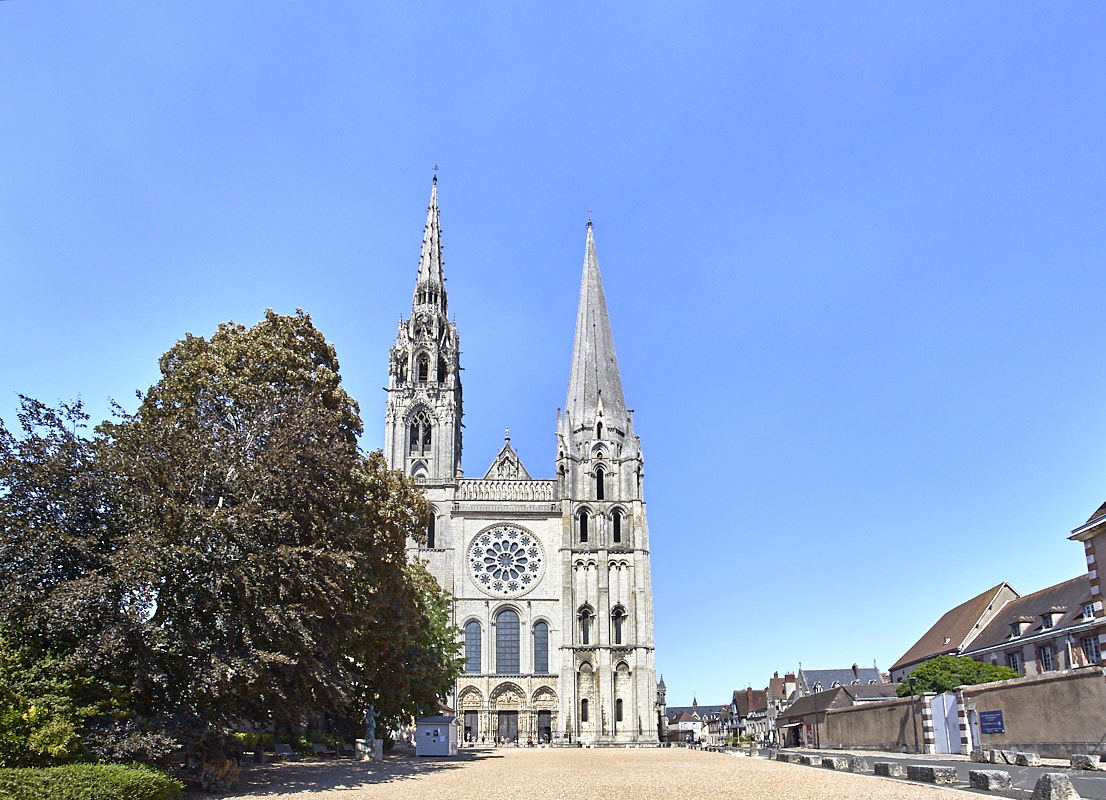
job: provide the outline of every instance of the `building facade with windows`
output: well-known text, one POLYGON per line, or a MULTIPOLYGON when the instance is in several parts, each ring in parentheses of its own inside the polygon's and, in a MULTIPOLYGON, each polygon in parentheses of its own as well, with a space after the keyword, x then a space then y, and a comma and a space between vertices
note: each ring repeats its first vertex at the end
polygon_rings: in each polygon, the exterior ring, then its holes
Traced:
POLYGON ((624 399, 590 221, 588 229, 566 409, 558 414, 554 479, 533 479, 510 443, 510 434, 481 478, 464 477, 461 465, 462 397, 458 327, 448 319, 435 179, 431 195, 411 314, 402 321, 390 354, 384 452, 390 466, 420 480, 431 508, 426 544, 409 541, 409 557, 421 559, 454 600, 454 623, 463 631, 465 668, 452 697, 466 741, 545 740, 556 742, 657 743, 658 716, 648 532, 643 495, 643 458, 624 399))

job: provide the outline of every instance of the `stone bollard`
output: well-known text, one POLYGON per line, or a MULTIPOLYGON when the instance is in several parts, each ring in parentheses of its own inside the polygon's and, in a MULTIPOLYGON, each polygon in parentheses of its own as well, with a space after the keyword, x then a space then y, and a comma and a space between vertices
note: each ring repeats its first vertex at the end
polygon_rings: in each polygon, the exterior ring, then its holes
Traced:
POLYGON ((907 777, 911 780, 924 783, 943 784, 955 784, 958 779, 955 767, 945 767, 925 765, 912 765, 907 766, 907 777))
POLYGON ((848 759, 845 757, 831 757, 823 757, 821 761, 821 766, 828 769, 835 770, 848 770, 848 759))
POLYGON ((1016 757, 1016 761, 1015 762, 1017 766, 1041 766, 1041 759, 1040 754, 1028 752, 1019 752, 1016 757))
POLYGON ((1069 777, 1063 773, 1044 773, 1038 778, 1032 795, 1031 800, 1080 800, 1080 796, 1075 789, 1069 777))
POLYGON ((972 750, 970 754, 970 760, 977 763, 991 763, 991 755, 989 750, 972 750))
POLYGON ((854 756, 849 759, 849 771, 856 773, 868 773, 871 769, 870 762, 866 757, 854 756))
POLYGON ((1009 772, 999 770, 969 770, 969 784, 972 789, 987 791, 1008 791, 1012 789, 1012 780, 1009 772))
POLYGON ((1101 768, 1100 755, 1096 754, 1075 754, 1070 757, 1070 764, 1073 769, 1088 770, 1096 771, 1101 768))
POLYGON ((903 764, 896 762, 892 762, 878 761, 874 763, 874 774, 878 776, 889 777, 904 777, 903 764))

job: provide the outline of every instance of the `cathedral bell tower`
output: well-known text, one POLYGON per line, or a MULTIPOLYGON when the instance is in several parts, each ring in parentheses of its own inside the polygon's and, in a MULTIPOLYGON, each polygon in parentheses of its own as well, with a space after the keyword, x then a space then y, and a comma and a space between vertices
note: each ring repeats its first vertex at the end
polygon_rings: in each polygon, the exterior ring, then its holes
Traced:
POLYGON ((456 325, 448 320, 435 175, 432 189, 411 314, 407 320, 401 320, 389 360, 389 377, 384 452, 390 467, 426 481, 448 481, 461 477, 461 436, 462 396, 459 361, 460 348, 456 325))
POLYGON ((589 220, 567 403, 558 420, 556 490, 562 513, 562 551, 567 555, 569 583, 563 602, 563 627, 567 645, 561 674, 575 676, 573 716, 576 736, 609 743, 657 741, 656 693, 649 546, 642 485, 643 463, 640 442, 633 429, 632 413, 626 408, 591 225, 589 220))

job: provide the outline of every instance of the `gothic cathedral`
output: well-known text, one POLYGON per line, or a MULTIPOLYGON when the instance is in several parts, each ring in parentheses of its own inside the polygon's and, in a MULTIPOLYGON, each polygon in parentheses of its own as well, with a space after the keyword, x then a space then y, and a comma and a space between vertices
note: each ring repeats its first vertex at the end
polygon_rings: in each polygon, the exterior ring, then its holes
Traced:
POLYGON ((454 623, 463 631, 465 668, 452 697, 467 741, 532 740, 564 744, 655 744, 658 739, 651 580, 640 443, 624 400, 591 227, 589 220, 567 401, 563 414, 558 412, 555 479, 533 479, 511 445, 509 435, 482 478, 465 478, 461 468, 462 393, 457 325, 448 318, 435 179, 431 195, 411 314, 401 325, 390 355, 384 450, 390 466, 420 480, 432 508, 425 546, 409 540, 409 557, 422 559, 443 587, 455 596, 454 623))

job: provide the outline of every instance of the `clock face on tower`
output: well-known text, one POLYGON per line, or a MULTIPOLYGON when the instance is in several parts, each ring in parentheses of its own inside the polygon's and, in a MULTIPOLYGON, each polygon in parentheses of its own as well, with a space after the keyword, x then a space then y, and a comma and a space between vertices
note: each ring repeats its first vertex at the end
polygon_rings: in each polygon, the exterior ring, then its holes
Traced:
POLYGON ((516 597, 527 593, 537 585, 544 573, 545 561, 544 550, 536 535, 521 526, 509 523, 498 523, 482 530, 472 540, 468 552, 470 574, 476 586, 485 594, 495 597, 516 597))

